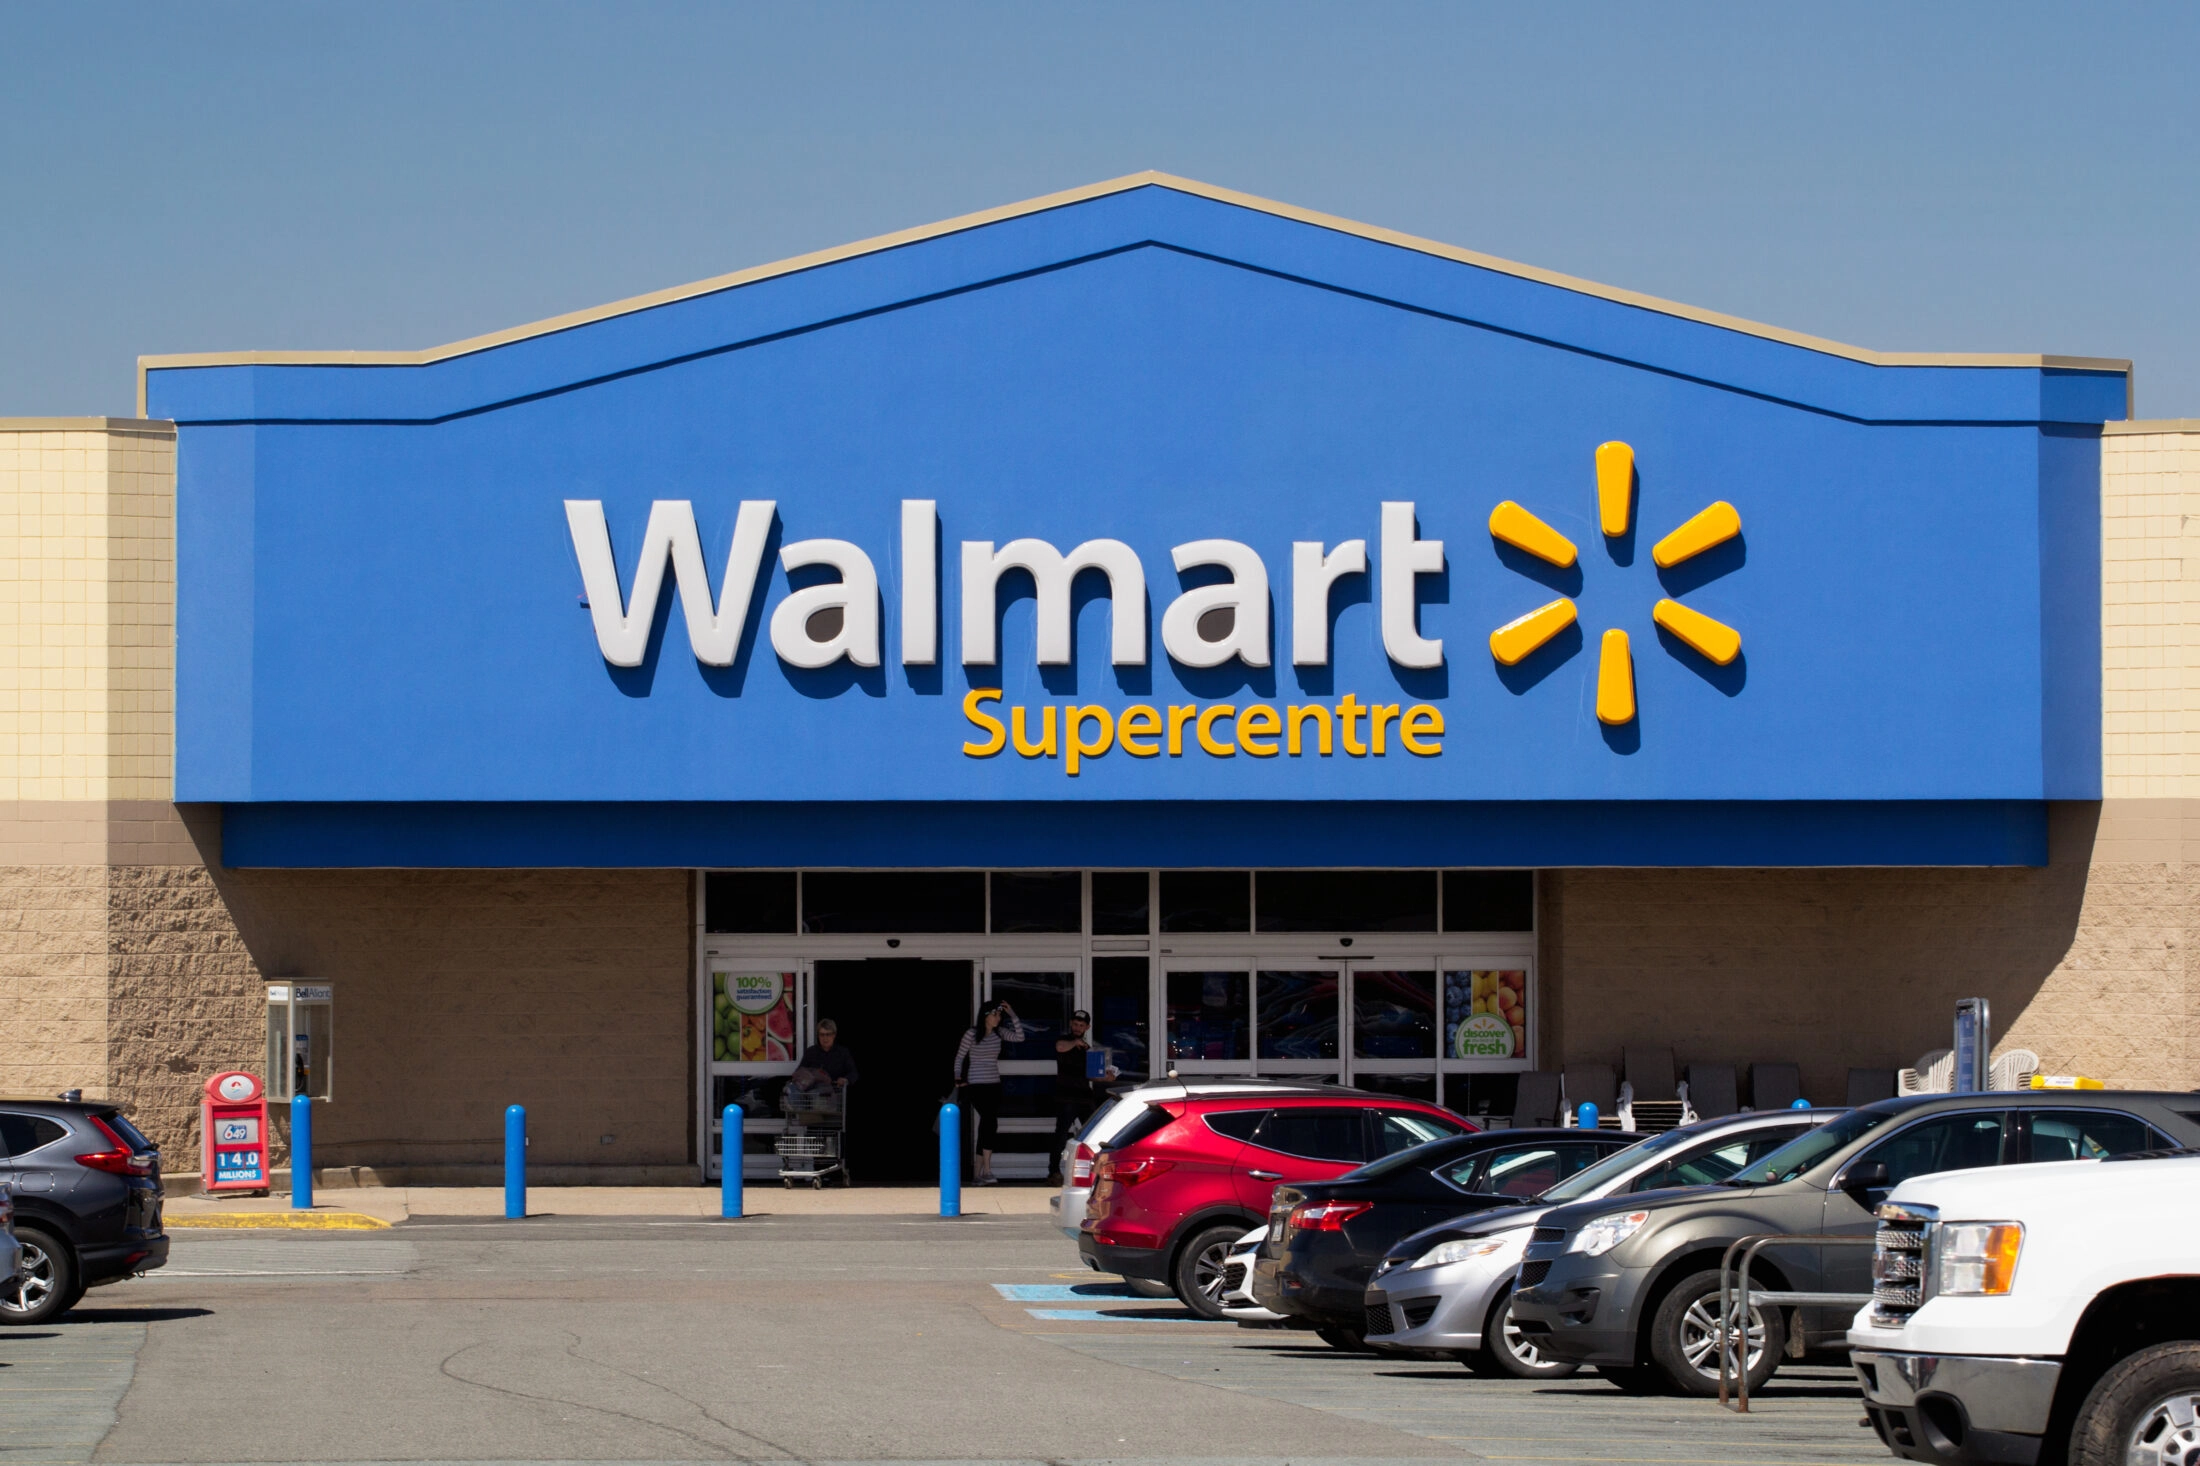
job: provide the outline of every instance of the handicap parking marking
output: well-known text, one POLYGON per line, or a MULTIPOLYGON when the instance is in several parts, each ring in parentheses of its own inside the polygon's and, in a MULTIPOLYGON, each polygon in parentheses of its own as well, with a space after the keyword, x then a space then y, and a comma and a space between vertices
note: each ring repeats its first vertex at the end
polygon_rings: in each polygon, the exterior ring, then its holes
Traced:
POLYGON ((1059 1309, 1026 1308, 1025 1312, 1033 1318, 1043 1321, 1158 1323, 1190 1323, 1199 1324, 1216 1322, 1202 1318, 1186 1309, 1167 1310, 1155 1309, 1109 1309, 1105 1308, 1059 1309))
POLYGON ((1126 1300, 1138 1297, 1127 1285, 1094 1282, 1075 1284, 1017 1284, 997 1283, 991 1284, 1004 1299, 1019 1302, 1061 1302, 1126 1300))

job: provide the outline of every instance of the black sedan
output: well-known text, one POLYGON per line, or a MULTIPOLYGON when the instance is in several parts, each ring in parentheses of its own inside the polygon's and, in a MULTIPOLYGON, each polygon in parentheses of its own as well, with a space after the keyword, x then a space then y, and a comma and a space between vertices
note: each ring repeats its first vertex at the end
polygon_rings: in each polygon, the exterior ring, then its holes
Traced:
POLYGON ((1267 1232, 1257 1255, 1251 1289, 1256 1301, 1275 1312, 1311 1322, 1325 1340, 1340 1347, 1359 1347, 1367 1283, 1389 1247, 1405 1235, 1475 1212, 1520 1204, 1642 1136, 1627 1131, 1555 1129, 1503 1129, 1445 1138, 1385 1157, 1334 1180, 1276 1187, 1267 1232))

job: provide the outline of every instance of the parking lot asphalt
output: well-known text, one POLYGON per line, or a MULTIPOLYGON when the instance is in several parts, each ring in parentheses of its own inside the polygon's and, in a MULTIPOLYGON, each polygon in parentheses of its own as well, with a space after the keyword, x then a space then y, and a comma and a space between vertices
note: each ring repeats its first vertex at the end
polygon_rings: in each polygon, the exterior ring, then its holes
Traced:
POLYGON ((1197 1322, 1172 1301, 1142 1300, 1079 1267, 1073 1247, 1042 1218, 804 1217, 747 1220, 418 1218, 372 1233, 241 1231, 176 1234, 170 1268, 93 1294, 67 1321, 40 1329, 0 1330, 0 1463, 637 1461, 1319 1463, 1350 1466, 1460 1459, 1750 1463, 1885 1462, 1843 1371, 1784 1372, 1745 1419, 1705 1401, 1627 1397, 1593 1377, 1541 1384, 1476 1380, 1457 1365, 1342 1355, 1301 1335, 1197 1322))

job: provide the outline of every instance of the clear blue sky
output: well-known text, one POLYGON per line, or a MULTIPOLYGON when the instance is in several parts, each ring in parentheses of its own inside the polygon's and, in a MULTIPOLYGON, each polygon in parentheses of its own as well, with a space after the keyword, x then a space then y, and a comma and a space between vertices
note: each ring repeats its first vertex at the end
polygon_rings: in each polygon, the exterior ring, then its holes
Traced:
POLYGON ((1213 4, 642 5, 632 4, 106 5, 9 3, 5 84, 0 90, 0 415, 128 414, 138 353, 259 348, 387 348, 431 345, 808 250, 1151 167, 1792 328, 1882 349, 2039 351, 2134 358, 2141 416, 2200 416, 2200 5, 1213 4))

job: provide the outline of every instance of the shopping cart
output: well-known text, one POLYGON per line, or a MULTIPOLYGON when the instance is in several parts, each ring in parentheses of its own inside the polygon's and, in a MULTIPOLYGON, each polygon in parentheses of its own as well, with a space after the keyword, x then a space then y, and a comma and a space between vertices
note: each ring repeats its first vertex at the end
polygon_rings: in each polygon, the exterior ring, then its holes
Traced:
POLYGON ((822 1189, 829 1177, 844 1186, 852 1184, 844 1150, 848 1089, 829 1083, 800 1088, 790 1084, 781 1094, 781 1107, 787 1125, 775 1143, 783 1185, 791 1189, 798 1181, 806 1181, 815 1189, 822 1189))

